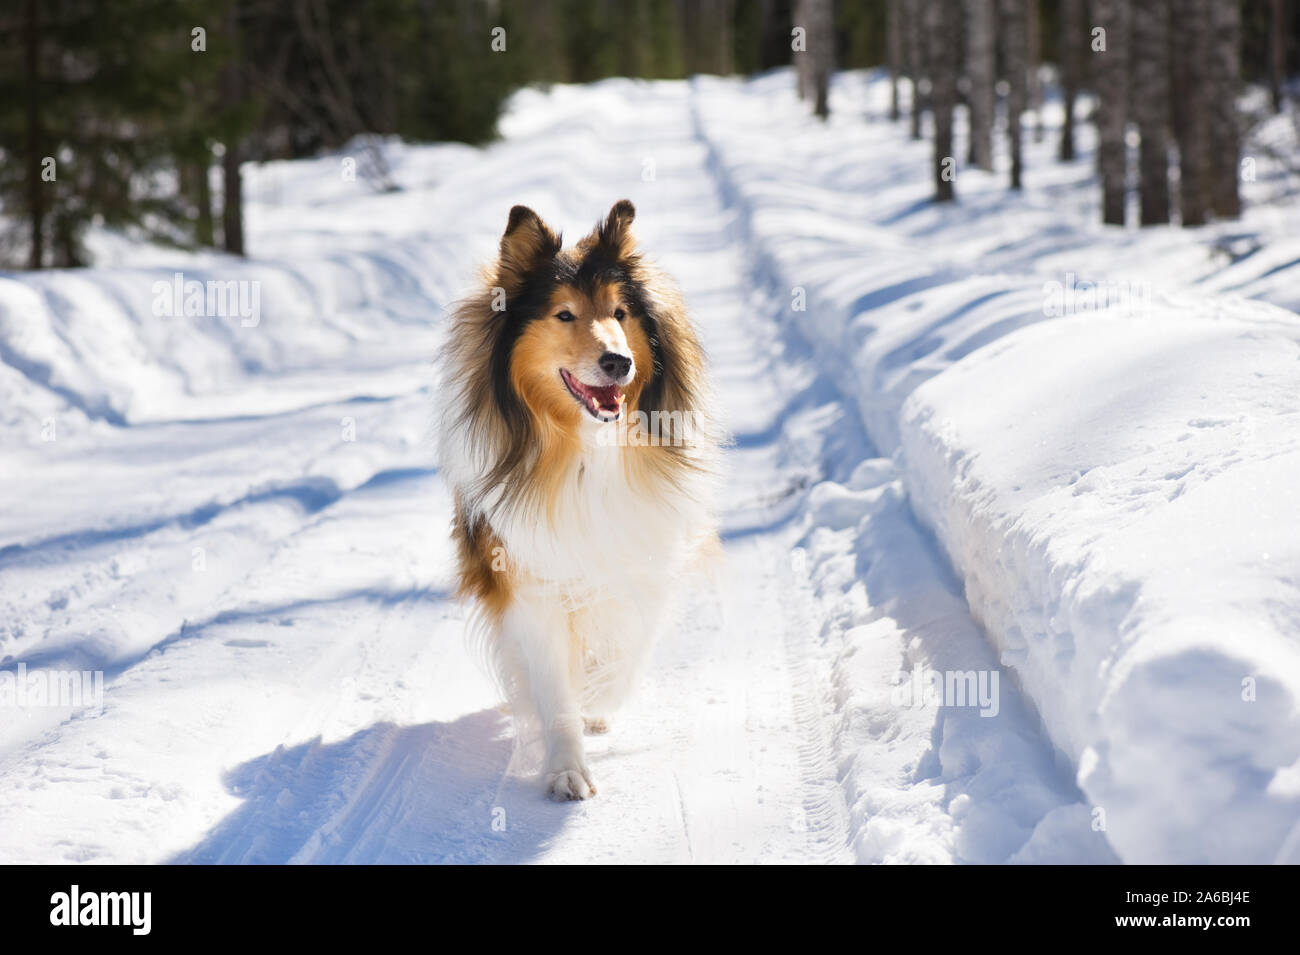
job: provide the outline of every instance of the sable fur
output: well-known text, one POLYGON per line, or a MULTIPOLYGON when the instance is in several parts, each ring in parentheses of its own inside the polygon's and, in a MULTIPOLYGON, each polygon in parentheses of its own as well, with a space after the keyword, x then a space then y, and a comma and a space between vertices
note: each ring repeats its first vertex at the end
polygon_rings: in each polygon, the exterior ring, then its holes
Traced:
POLYGON ((513 708, 518 744, 542 743, 547 789, 557 798, 586 798, 596 791, 580 740, 584 718, 599 720, 627 694, 682 573, 705 545, 716 540, 709 504, 716 447, 702 349, 673 282, 642 255, 630 230, 636 211, 621 199, 590 233, 569 250, 533 210, 517 205, 510 212, 496 262, 483 271, 479 289, 455 308, 442 360, 439 464, 454 493, 459 594, 476 604, 475 631, 513 708), (610 413, 615 393, 624 423, 637 412, 688 413, 699 427, 688 443, 674 423, 658 446, 609 446, 610 425, 593 417, 610 413), (599 363, 612 355, 631 361, 630 380, 615 385, 599 363))

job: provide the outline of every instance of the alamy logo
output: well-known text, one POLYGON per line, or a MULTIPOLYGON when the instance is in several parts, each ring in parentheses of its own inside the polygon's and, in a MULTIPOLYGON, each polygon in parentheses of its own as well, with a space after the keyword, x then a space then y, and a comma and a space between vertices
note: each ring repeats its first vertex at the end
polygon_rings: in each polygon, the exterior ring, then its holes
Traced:
POLYGON ((633 447, 693 447, 704 426, 697 412, 692 411, 652 412, 648 413, 637 410, 597 431, 597 444, 604 446, 633 447))
POLYGON ((938 671, 917 667, 912 670, 910 678, 891 689, 891 701, 896 707, 919 708, 944 706, 951 707, 978 707, 981 717, 995 717, 1000 710, 999 693, 1000 674, 998 670, 968 671, 938 671))
POLYGON ((50 924, 56 926, 130 926, 135 936, 148 935, 151 930, 151 892, 81 892, 79 886, 74 883, 68 892, 56 892, 51 897, 50 924))
POLYGON ((11 708, 21 709, 40 707, 54 707, 91 710, 97 714, 103 714, 104 671, 77 671, 28 669, 26 663, 19 663, 15 671, 0 671, 0 710, 11 708))
POLYGON ((1050 281, 1044 284, 1043 314, 1050 318, 1100 311, 1113 307, 1128 309, 1132 314, 1143 315, 1150 313, 1151 291, 1148 283, 1140 281, 1092 281, 1078 278, 1074 272, 1066 272, 1064 282, 1050 281))
POLYGON ((205 282, 186 280, 183 273, 176 272, 171 282, 161 280, 153 283, 152 314, 158 317, 238 317, 242 327, 257 327, 260 322, 260 280, 209 280, 205 282))

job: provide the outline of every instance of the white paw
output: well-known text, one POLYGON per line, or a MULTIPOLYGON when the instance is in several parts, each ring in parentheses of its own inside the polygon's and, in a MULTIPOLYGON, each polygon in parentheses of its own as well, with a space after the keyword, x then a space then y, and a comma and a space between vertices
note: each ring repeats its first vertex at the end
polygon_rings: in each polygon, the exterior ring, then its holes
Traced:
POLYGON ((550 773, 547 778, 547 793, 553 799, 561 801, 584 800, 596 795, 596 787, 589 773, 585 770, 567 769, 550 773))
POLYGON ((584 728, 587 735, 599 735, 607 733, 609 729, 608 721, 603 717, 584 717, 584 728))

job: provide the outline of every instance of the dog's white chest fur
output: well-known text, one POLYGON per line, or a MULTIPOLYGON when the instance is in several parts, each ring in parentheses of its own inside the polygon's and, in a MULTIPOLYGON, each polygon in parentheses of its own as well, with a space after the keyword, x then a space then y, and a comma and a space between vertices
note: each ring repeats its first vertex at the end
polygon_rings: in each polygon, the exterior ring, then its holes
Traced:
POLYGON ((559 586, 572 599, 617 590, 622 586, 644 586, 645 578, 667 578, 679 572, 697 533, 704 525, 704 513, 692 493, 634 486, 623 456, 639 450, 602 445, 590 439, 572 464, 555 497, 550 514, 537 514, 527 510, 499 513, 494 525, 515 566, 527 577, 559 586))

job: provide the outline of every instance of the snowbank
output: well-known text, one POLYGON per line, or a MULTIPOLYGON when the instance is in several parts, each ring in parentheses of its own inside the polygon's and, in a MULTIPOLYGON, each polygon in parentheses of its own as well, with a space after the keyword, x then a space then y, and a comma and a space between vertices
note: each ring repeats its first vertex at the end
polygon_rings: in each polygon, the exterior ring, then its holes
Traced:
MULTIPOLYGON (((807 120, 780 155, 759 148, 762 127, 778 113, 796 126, 801 108, 776 82, 760 81, 746 110, 699 111, 696 119, 725 192, 741 212, 737 227, 754 245, 773 290, 792 303, 788 317, 858 409, 874 443, 899 463, 914 512, 936 532, 1001 660, 1029 695, 1054 743, 1072 762, 1092 812, 1056 822, 1101 830, 1123 862, 1300 862, 1300 540, 1300 320, 1287 311, 1243 299, 1188 294, 1189 285, 1294 303, 1295 207, 1249 211, 1245 221, 1199 230, 1104 230, 1094 225, 1089 164, 1056 164, 1047 145, 1032 145, 1026 194, 1010 196, 997 178, 974 170, 959 173, 960 205, 940 210, 928 202, 929 184, 905 171, 926 162, 928 147, 879 122, 856 153, 860 112, 883 114, 884 84, 844 80, 830 125, 807 120), (1244 240, 1245 256, 1221 252, 1244 240)), ((1062 839, 1060 831, 1028 846, 1022 861, 1041 861, 1036 847, 1062 839)))
POLYGON ((1129 862, 1295 862, 1300 860, 1300 542, 1300 322, 1282 314, 1252 320, 1261 307, 1240 305, 1215 318, 1212 307, 1093 315, 1038 325, 981 350, 918 388, 904 409, 902 437, 913 507, 935 528, 963 579, 970 605, 1036 704, 1051 735, 1078 766, 1078 780, 1123 859, 1129 862))

